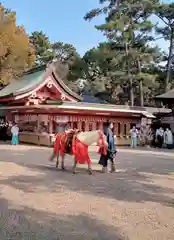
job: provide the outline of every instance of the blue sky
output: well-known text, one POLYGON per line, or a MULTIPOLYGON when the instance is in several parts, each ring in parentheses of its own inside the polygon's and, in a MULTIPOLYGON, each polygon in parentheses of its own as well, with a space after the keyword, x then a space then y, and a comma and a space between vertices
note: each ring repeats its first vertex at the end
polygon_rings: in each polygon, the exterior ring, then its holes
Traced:
MULTIPOLYGON (((94 28, 94 24, 99 24, 103 22, 103 17, 98 17, 97 19, 90 22, 85 22, 83 18, 86 12, 87 12, 93 8, 98 7, 99 0, 71 0, 67 1, 57 0, 51 0, 47 1, 39 0, 32 0, 28 1, 20 0, 5 0, 1 1, 4 5, 6 7, 16 11, 17 15, 17 25, 23 25, 28 32, 29 33, 36 30, 41 30, 46 33, 49 37, 51 41, 60 41, 73 44, 81 55, 85 53, 85 51, 95 46, 100 42, 104 40, 104 38, 102 34, 94 28)), ((167 44, 161 39, 158 43, 163 50, 167 50, 167 44)))

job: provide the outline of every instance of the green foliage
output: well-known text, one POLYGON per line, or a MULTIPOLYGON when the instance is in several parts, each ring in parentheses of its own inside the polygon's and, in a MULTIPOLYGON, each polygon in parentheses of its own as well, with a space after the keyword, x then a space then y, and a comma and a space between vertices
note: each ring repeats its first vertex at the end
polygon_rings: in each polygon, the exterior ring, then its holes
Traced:
POLYGON ((169 40, 169 51, 167 59, 166 73, 165 82, 165 92, 167 92, 170 88, 171 85, 172 87, 172 81, 174 80, 172 76, 173 76, 172 72, 174 68, 174 3, 170 3, 172 4, 160 4, 156 10, 156 14, 162 22, 165 25, 161 27, 159 24, 156 28, 156 33, 162 36, 165 40, 169 40))
POLYGON ((40 65, 44 64, 48 62, 54 58, 54 55, 51 49, 51 44, 47 36, 41 31, 35 31, 31 34, 30 38, 30 42, 34 45, 36 53, 36 62, 35 60, 36 65, 40 65))
MULTIPOLYGON (((62 79, 68 83, 66 80, 69 79, 70 82, 70 80, 74 80, 73 75, 70 70, 73 65, 75 61, 80 60, 80 57, 75 48, 70 44, 59 42, 51 43, 47 36, 41 31, 40 32, 36 31, 31 34, 30 38, 30 42, 34 45, 36 52, 36 59, 35 64, 37 65, 41 65, 46 64, 54 60, 54 64, 57 72, 62 79)), ((76 75, 75 79, 79 78, 76 75)))
MULTIPOLYGON (((85 16, 85 20, 89 20, 101 13, 107 13, 106 16, 105 23, 99 26, 96 26, 97 30, 101 30, 111 43, 115 45, 115 58, 113 55, 109 65, 112 66, 115 71, 110 75, 114 76, 115 75, 117 79, 120 77, 120 81, 127 85, 129 89, 131 105, 134 105, 134 89, 135 84, 147 85, 145 74, 141 74, 142 69, 149 64, 157 59, 157 55, 159 58, 159 53, 157 54, 157 48, 150 47, 149 43, 153 40, 152 33, 154 26, 150 19, 151 15, 155 12, 158 5, 158 1, 156 0, 151 1, 145 0, 140 1, 136 0, 125 0, 121 1, 108 1, 109 2, 108 6, 94 11, 92 11, 85 16), (141 79, 137 76, 141 75, 141 79)), ((143 86, 138 94, 140 94, 141 102, 140 100, 142 106, 144 104, 143 95, 143 86)), ((115 80, 111 82, 115 85, 115 80)), ((102 1, 101 3, 107 1, 102 1)))
POLYGON ((35 62, 35 65, 39 65, 46 64, 53 60, 57 72, 67 85, 71 86, 74 90, 78 92, 78 85, 79 81, 84 80, 92 94, 96 94, 103 93, 108 94, 108 101, 119 104, 144 105, 154 105, 153 96, 161 93, 174 85, 174 4, 164 4, 157 0, 99 0, 99 8, 93 9, 85 15, 84 20, 90 20, 102 14, 106 17, 103 24, 94 27, 106 36, 107 41, 102 43, 86 52, 82 58, 71 44, 57 41, 52 43, 43 31, 34 31, 29 38, 29 42, 24 29, 15 26, 15 14, 10 10, 1 8, 1 15, 8 16, 10 22, 8 26, 4 23, 0 23, 0 30, 5 34, 1 34, 1 45, 4 45, 0 49, 1 56, 0 63, 4 63, 0 76, 11 75, 16 76, 29 67, 35 62), (163 53, 155 44, 155 40, 156 36, 169 41, 169 53, 163 53), (158 19, 162 24, 154 24, 151 17, 155 15, 158 19), (159 63, 164 60, 168 62, 166 67, 159 67, 159 63), (18 39, 15 46, 10 42, 11 36, 18 39), (18 57, 18 62, 14 61, 16 53, 18 57), (23 60, 23 52, 27 53, 23 60), (8 48, 13 53, 11 57, 8 48), (10 62, 12 67, 8 68, 10 62), (33 50, 34 45, 35 51, 33 50))
POLYGON ((65 43, 61 42, 57 42, 52 44, 52 50, 57 60, 64 64, 72 65, 77 58, 81 58, 80 57, 75 48, 70 44, 65 43))
POLYGON ((3 5, 0 4, 0 84, 4 85, 5 84, 6 84, 13 79, 17 78, 18 77, 24 72, 28 70, 34 65, 35 59, 35 52, 33 47, 34 46, 30 44, 28 36, 24 28, 16 25, 16 13, 12 11, 5 9, 3 5))

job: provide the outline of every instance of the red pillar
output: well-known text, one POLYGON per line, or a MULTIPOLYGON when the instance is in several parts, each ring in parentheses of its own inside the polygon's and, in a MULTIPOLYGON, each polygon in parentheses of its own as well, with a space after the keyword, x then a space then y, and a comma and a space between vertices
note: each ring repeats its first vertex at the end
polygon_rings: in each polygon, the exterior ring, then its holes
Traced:
POLYGON ((96 129, 96 122, 92 122, 92 131, 95 131, 96 129))
POLYGON ((116 130, 117 130, 116 127, 117 127, 115 121, 113 124, 113 131, 114 135, 117 135, 116 130))
POLYGON ((103 131, 103 122, 100 122, 99 127, 100 130, 103 131))
POLYGON ((73 122, 70 122, 70 129, 73 129, 73 122))
POLYGON ((49 134, 52 134, 53 132, 53 123, 51 119, 49 121, 49 134))
POLYGON ((82 129, 82 122, 80 121, 78 121, 77 127, 80 132, 82 129))
POLYGON ((85 123, 85 131, 89 131, 89 122, 87 120, 85 123))

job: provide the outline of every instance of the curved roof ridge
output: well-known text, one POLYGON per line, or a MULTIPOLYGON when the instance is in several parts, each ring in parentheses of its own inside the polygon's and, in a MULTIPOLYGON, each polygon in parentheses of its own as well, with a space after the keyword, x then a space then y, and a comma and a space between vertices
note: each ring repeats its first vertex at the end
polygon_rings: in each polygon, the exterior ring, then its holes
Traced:
POLYGON ((52 74, 53 76, 56 81, 66 93, 74 98, 79 101, 82 101, 83 99, 81 96, 71 90, 63 81, 59 76, 57 72, 56 74, 55 66, 53 64, 49 64, 51 65, 47 68, 52 70, 52 74))

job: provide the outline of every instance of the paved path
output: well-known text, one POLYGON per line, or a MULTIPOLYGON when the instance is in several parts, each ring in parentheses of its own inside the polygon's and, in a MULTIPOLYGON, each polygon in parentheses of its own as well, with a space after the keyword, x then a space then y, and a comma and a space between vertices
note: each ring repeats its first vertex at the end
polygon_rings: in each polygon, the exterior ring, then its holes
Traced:
MULTIPOLYGON (((67 172, 55 171, 54 164, 50 164, 47 160, 51 153, 51 149, 28 146, 20 146, 14 147, 6 145, 0 145, 0 210, 1 214, 0 219, 0 240, 5 240, 9 239, 14 240, 48 240, 82 240, 118 240, 174 240, 174 163, 173 152, 143 151, 127 149, 120 149, 117 156, 117 172, 113 174, 102 174, 98 171, 100 167, 94 163, 95 175, 89 176, 83 167, 76 176, 71 173, 72 162, 70 157, 67 157, 67 172)), ((91 156, 94 160, 94 162, 98 162, 98 155, 92 151, 91 156)))

